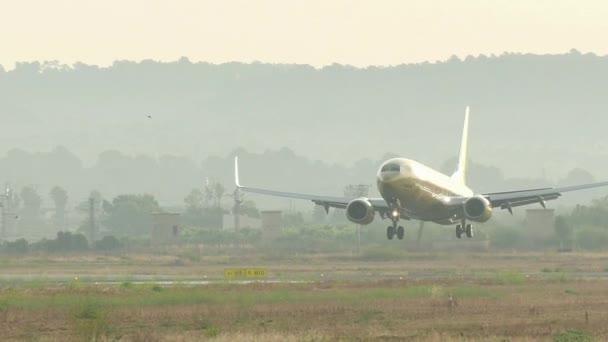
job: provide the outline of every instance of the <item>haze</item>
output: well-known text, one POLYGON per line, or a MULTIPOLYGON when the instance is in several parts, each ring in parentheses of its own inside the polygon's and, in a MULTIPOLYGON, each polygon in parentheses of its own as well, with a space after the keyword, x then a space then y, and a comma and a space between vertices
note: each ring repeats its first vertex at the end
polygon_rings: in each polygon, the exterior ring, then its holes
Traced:
POLYGON ((71 0, 43 1, 26 0, 22 1, 2 1, 0 16, 0 40, 2 48, 0 63, 10 70, 17 61, 42 60, 57 60, 69 64, 80 62, 107 66, 117 59, 139 60, 146 59, 170 61, 186 55, 192 60, 220 63, 229 61, 309 64, 317 67, 334 63, 348 64, 358 66, 383 65, 442 60, 454 55, 500 54, 504 51, 541 53, 563 53, 574 47, 582 52, 607 53, 608 47, 599 37, 608 37, 608 3, 604 1, 436 1, 355 1, 333 0, 292 1, 276 0, 242 1, 149 1, 141 0, 75 1, 71 0))
POLYGON ((373 183, 375 172, 387 153, 408 157, 438 168, 456 156, 464 107, 472 106, 470 157, 486 172, 472 172, 474 189, 492 191, 538 185, 574 183, 608 175, 608 141, 605 134, 608 49, 598 37, 608 36, 608 5, 599 1, 505 1, 419 2, 393 1, 265 1, 125 1, 40 1, 4 2, 0 14, 0 120, 3 130, 0 139, 0 182, 8 182, 17 188, 36 183, 43 194, 56 185, 64 186, 74 198, 84 198, 95 188, 110 198, 121 193, 154 193, 162 203, 179 204, 190 189, 201 184, 206 176, 232 187, 230 159, 236 148, 243 147, 243 180, 249 184, 338 195, 347 183, 373 183), (300 165, 282 181, 279 169, 287 162, 300 165), (291 175, 303 180, 293 185, 291 175))

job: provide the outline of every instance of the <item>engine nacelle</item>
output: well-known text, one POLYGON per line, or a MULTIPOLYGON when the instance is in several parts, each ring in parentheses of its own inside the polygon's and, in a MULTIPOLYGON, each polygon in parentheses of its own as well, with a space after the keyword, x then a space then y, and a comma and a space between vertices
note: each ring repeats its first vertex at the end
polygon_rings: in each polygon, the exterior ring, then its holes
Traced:
POLYGON ((373 220, 375 215, 375 209, 373 205, 369 202, 367 198, 359 198, 351 201, 346 207, 346 215, 349 220, 354 223, 364 225, 370 224, 373 220))
POLYGON ((469 198, 464 204, 464 213, 467 219, 476 222, 486 222, 491 218, 493 210, 491 203, 484 197, 479 195, 469 198))

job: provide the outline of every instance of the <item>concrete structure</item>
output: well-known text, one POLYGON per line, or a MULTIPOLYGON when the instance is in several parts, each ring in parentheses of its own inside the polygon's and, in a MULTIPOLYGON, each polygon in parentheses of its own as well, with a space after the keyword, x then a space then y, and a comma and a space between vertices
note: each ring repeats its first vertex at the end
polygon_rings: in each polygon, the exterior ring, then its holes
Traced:
MULTIPOLYGON (((258 218, 254 218, 244 215, 239 215, 239 222, 240 228, 244 228, 259 229, 262 227, 262 221, 258 218)), ((227 230, 235 230, 235 218, 233 214, 225 214, 223 217, 222 229, 227 230)))
POLYGON ((282 215, 282 211, 278 210, 269 210, 265 211, 261 211, 262 230, 263 238, 267 240, 273 240, 277 238, 281 235, 283 227, 282 215))
MULTIPOLYGON (((462 251, 464 250, 472 252, 488 252, 490 245, 490 241, 486 239, 481 240, 474 238, 473 239, 447 240, 435 240, 431 242, 431 246, 425 247, 437 251, 462 251)), ((406 243, 406 245, 414 245, 414 246, 408 246, 408 250, 425 250, 424 248, 422 249, 417 248, 413 243, 414 241, 410 243, 406 243)))
POLYGON ((554 209, 527 209, 526 212, 525 224, 527 229, 527 233, 530 238, 535 239, 544 240, 555 236, 555 231, 554 226, 555 216, 554 209))
POLYGON ((179 242, 180 230, 181 230, 180 223, 180 214, 174 213, 156 213, 152 215, 152 224, 150 236, 151 240, 151 244, 155 245, 166 244, 175 244, 179 242))

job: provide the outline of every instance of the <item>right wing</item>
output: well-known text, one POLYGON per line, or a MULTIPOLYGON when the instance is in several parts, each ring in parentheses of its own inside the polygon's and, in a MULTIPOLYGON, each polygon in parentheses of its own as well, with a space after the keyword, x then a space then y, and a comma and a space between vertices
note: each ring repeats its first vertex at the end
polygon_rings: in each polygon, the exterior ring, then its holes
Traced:
MULTIPOLYGON (((258 188, 249 187, 240 185, 238 166, 238 157, 235 157, 235 184, 238 190, 246 192, 261 194, 279 197, 309 200, 316 204, 321 205, 327 210, 331 207, 344 209, 348 204, 351 201, 356 198, 325 196, 297 193, 276 191, 258 188)), ((389 210, 389 207, 384 199, 380 198, 366 198, 382 216, 389 210)))
POLYGON ((536 203, 538 203, 545 207, 545 201, 556 199, 561 196, 561 193, 566 192, 593 188, 598 187, 608 186, 608 182, 600 182, 598 183, 582 184, 582 185, 552 188, 546 188, 525 190, 505 192, 491 193, 483 194, 490 202, 494 208, 508 209, 511 213, 512 212, 511 208, 536 203))

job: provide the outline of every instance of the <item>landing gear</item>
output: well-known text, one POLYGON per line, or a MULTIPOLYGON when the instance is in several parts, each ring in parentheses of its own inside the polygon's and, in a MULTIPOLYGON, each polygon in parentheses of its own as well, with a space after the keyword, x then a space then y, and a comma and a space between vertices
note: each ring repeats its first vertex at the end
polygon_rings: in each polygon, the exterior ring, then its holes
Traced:
POLYGON ((405 237, 404 236, 405 231, 403 226, 399 226, 397 229, 397 237, 400 241, 401 240, 405 237))
POLYGON ((395 228, 394 226, 388 226, 387 229, 387 238, 390 240, 392 240, 395 235, 399 240, 403 240, 405 232, 405 230, 403 226, 399 226, 395 228))
POLYGON ((473 228, 471 224, 466 224, 464 220, 463 220, 462 224, 456 226, 456 236, 459 240, 461 238, 464 233, 468 238, 472 238, 473 236, 473 228))
POLYGON ((405 231, 403 227, 398 225, 400 218, 400 204, 398 199, 394 199, 391 203, 391 211, 387 214, 392 221, 392 225, 387 227, 387 239, 392 240, 396 235, 399 240, 402 240, 404 237, 405 231))
POLYGON ((400 240, 402 240, 404 238, 405 230, 403 226, 399 226, 395 228, 394 226, 388 226, 387 229, 387 238, 390 240, 392 240, 396 234, 396 237, 400 240))
POLYGON ((388 240, 392 240, 396 233, 395 227, 393 226, 388 226, 387 229, 387 236, 388 240))
POLYGON ((465 230, 466 235, 468 238, 472 238, 473 236, 473 229, 471 224, 467 224, 465 230))

